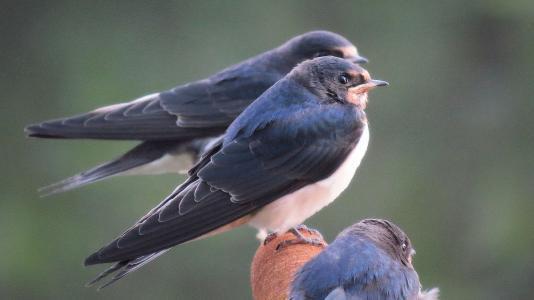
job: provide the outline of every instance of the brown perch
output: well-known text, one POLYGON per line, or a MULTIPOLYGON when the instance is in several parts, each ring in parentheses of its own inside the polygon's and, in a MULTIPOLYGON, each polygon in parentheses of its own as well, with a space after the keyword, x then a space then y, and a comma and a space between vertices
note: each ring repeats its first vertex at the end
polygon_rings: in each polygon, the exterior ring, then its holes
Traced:
MULTIPOLYGON (((323 250, 325 246, 318 246, 303 244, 290 245, 278 250, 276 249, 278 245, 284 241, 295 239, 295 235, 289 232, 267 242, 266 245, 262 242, 256 252, 251 265, 251 283, 253 298, 256 300, 275 300, 288 299, 289 289, 295 273, 299 268, 323 250)), ((322 240, 322 237, 317 233, 303 229, 298 230, 305 236, 322 240)))

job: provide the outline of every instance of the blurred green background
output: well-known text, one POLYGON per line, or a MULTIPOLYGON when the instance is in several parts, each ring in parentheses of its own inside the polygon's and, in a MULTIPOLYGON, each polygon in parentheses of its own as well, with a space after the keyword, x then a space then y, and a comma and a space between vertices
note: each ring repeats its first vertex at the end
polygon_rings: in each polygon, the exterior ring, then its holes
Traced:
POLYGON ((81 262, 89 254, 112 239, 153 206, 185 178, 172 175, 117 178, 50 198, 39 198, 36 189, 116 156, 134 144, 127 142, 37 140, 25 138, 22 129, 28 123, 83 112, 100 106, 130 99, 204 77, 220 69, 278 45, 293 36, 314 29, 326 29, 340 33, 353 41, 371 62, 366 66, 375 77, 389 81, 391 86, 373 93, 368 111, 372 134, 368 153, 350 188, 335 203, 309 220, 307 224, 320 229, 329 241, 341 230, 364 217, 385 217, 397 223, 410 235, 418 252, 414 262, 425 287, 440 286, 443 299, 531 299, 534 292, 534 44, 534 1, 421 1, 417 2, 325 1, 297 1, 257 2, 246 1, 172 2, 135 1, 111 2, 44 1, 3 3, 0 11, 1 73, 2 164, 0 214, 0 299, 250 299, 249 264, 258 244, 250 227, 181 246, 101 293, 82 285, 98 273, 101 267, 83 268, 81 262))

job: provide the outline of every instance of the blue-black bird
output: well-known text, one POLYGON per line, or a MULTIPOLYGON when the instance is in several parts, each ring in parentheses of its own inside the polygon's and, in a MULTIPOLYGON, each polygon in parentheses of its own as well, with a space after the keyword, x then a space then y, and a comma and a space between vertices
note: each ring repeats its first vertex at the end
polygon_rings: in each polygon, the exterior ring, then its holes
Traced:
POLYGON ((81 115, 48 121, 26 127, 27 136, 45 138, 80 139, 142 140, 140 144, 122 156, 42 189, 43 194, 51 194, 65 191, 115 175, 154 174, 185 171, 195 162, 209 140, 204 138, 222 135, 227 127, 247 106, 299 63, 305 60, 328 55, 340 57, 358 63, 363 63, 367 60, 360 56, 355 46, 345 38, 335 33, 324 31, 313 31, 295 37, 280 46, 225 69, 205 79, 182 85, 166 91, 149 95, 130 102, 103 107, 81 115))
MULTIPOLYGON (((335 199, 349 184, 366 151, 369 135, 365 111, 368 91, 378 86, 384 86, 386 82, 372 79, 367 71, 355 64, 343 59, 327 56, 303 62, 270 88, 248 107, 229 127, 225 134, 204 153, 197 164, 189 172, 189 178, 162 202, 116 239, 87 258, 84 264, 117 263, 96 279, 118 270, 111 283, 161 254, 171 247, 191 240, 222 232, 246 223, 264 232, 284 232, 298 225, 335 199)), ((310 243, 314 242, 299 235, 299 242, 310 243)))
POLYGON ((290 300, 313 300, 317 299, 340 300, 432 300, 438 298, 438 289, 433 289, 427 292, 422 292, 418 276, 412 264, 412 257, 415 251, 407 235, 396 225, 386 220, 376 219, 366 219, 347 228, 323 251, 304 265, 296 274, 292 284, 290 300))

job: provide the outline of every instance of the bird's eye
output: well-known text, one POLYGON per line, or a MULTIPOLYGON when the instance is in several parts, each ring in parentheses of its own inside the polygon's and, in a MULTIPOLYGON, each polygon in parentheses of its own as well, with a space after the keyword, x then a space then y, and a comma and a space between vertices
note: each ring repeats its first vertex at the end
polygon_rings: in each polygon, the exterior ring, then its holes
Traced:
POLYGON ((407 247, 407 246, 406 242, 403 242, 401 246, 402 250, 402 251, 406 251, 407 247))
POLYGON ((349 80, 348 76, 347 76, 343 74, 344 75, 340 75, 338 78, 339 83, 343 84, 347 84, 349 81, 349 80))

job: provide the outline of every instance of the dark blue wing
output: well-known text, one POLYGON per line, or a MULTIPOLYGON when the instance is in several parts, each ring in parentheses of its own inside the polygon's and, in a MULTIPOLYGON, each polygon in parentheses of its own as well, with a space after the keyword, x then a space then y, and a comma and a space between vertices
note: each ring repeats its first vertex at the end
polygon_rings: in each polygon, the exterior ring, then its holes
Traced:
POLYGON ((157 140, 182 139, 211 136, 222 134, 228 125, 251 103, 285 74, 280 74, 273 70, 262 70, 261 65, 257 59, 251 59, 214 75, 210 78, 179 86, 168 91, 152 94, 130 102, 103 107, 87 113, 75 116, 47 121, 27 126, 25 130, 29 136, 47 138, 77 138, 110 139, 157 140))
MULTIPOLYGON (((345 159, 358 141, 363 129, 362 117, 354 107, 337 104, 321 105, 317 103, 301 103, 297 110, 290 107, 271 111, 268 118, 264 113, 266 106, 278 98, 269 97, 267 101, 262 101, 243 114, 240 118, 256 117, 256 122, 245 122, 241 128, 233 127, 237 132, 232 138, 216 144, 191 171, 191 177, 160 205, 120 237, 88 258, 85 264, 91 264, 127 260, 162 250, 198 237, 251 213, 269 203, 308 184, 321 180, 331 175, 345 159)), ((235 124, 241 124, 238 119, 235 124)))
POLYGON ((177 125, 181 127, 196 128, 227 127, 240 113, 266 90, 285 75, 272 70, 261 68, 262 64, 253 59, 227 69, 207 79, 175 88, 160 95, 162 107, 170 113, 178 117, 177 125))

